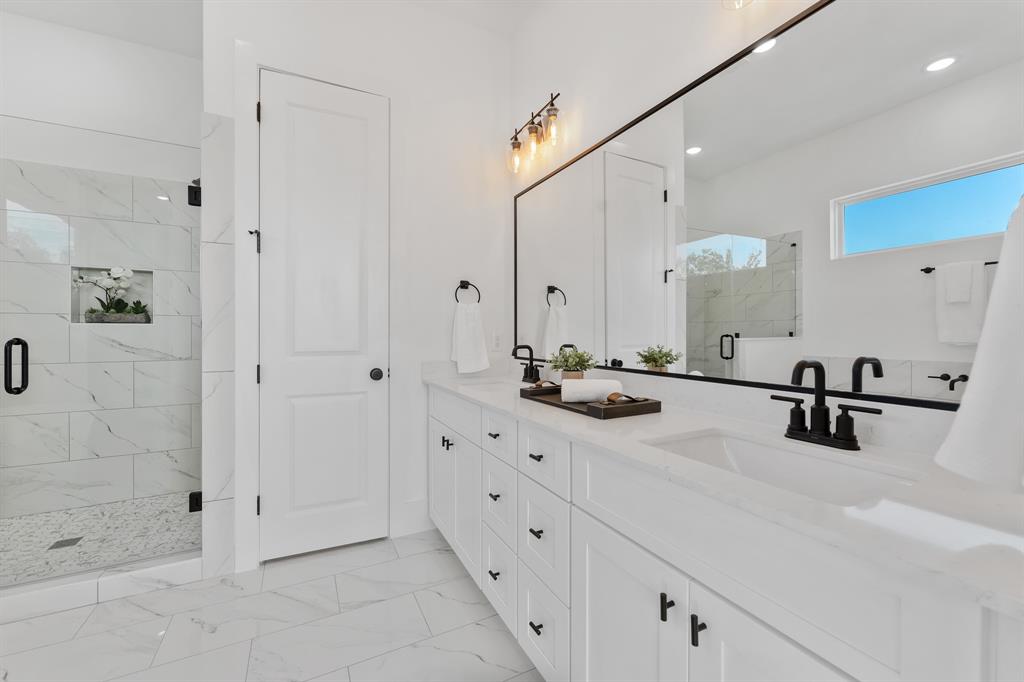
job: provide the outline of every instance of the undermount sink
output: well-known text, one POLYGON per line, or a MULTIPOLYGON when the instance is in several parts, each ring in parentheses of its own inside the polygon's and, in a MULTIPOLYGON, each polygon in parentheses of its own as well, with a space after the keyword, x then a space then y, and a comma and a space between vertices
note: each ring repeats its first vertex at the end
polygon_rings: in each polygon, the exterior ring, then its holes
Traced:
POLYGON ((725 470, 822 501, 843 506, 851 506, 869 499, 882 497, 893 490, 914 483, 913 473, 903 469, 865 460, 855 455, 837 452, 825 452, 814 446, 799 444, 774 444, 748 436, 712 430, 693 434, 644 441, 649 445, 725 470))

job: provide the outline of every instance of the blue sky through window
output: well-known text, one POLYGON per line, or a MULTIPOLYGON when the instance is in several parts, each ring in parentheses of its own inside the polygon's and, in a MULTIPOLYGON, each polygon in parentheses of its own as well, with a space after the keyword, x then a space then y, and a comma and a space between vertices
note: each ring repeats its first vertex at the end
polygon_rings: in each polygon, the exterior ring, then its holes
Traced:
POLYGON ((848 205, 843 212, 844 255, 924 244, 939 241, 1003 232, 1024 191, 1024 163, 848 205))

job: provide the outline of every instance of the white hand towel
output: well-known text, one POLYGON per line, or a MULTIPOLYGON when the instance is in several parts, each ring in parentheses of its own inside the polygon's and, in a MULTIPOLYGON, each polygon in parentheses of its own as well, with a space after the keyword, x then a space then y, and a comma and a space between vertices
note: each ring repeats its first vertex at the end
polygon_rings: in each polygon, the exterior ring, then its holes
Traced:
POLYGON ((451 360, 457 363, 457 372, 461 374, 477 372, 490 368, 479 302, 458 302, 456 306, 453 329, 451 360))
POLYGON ((541 353, 541 357, 548 358, 557 353, 561 345, 572 342, 568 339, 568 320, 566 307, 563 302, 555 301, 549 307, 545 328, 541 353))
POLYGON ((972 345, 978 342, 983 324, 987 303, 987 286, 985 266, 980 260, 973 262, 944 264, 936 269, 936 317, 938 338, 939 342, 957 345, 972 345))
POLYGON ((608 395, 614 392, 622 392, 622 383, 616 380, 588 379, 567 379, 562 381, 561 388, 561 397, 563 402, 587 402, 602 401, 606 399, 608 395))

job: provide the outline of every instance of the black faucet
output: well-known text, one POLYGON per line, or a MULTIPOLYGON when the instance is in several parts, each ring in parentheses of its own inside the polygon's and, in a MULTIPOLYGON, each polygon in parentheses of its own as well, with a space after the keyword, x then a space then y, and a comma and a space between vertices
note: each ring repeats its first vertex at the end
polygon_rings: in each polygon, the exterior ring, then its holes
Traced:
POLYGON ((872 367, 874 377, 879 378, 883 377, 883 369, 881 361, 875 357, 870 357, 860 356, 854 360, 852 367, 852 392, 863 392, 863 368, 866 363, 872 367))
POLYGON ((950 391, 955 390, 955 386, 958 382, 965 383, 969 380, 969 376, 966 374, 962 374, 955 378, 950 381, 948 386, 950 391))
POLYGON ((534 353, 532 346, 525 344, 515 346, 512 350, 512 357, 519 359, 516 352, 521 349, 525 349, 529 351, 528 359, 528 363, 521 363, 524 367, 524 371, 522 381, 525 383, 535 383, 540 380, 540 374, 539 367, 535 366, 534 353))
POLYGON ((825 436, 831 436, 831 423, 828 406, 826 404, 826 378, 825 369, 822 363, 818 361, 801 360, 794 366, 791 379, 793 385, 802 385, 803 374, 806 369, 812 369, 814 373, 814 403, 810 409, 810 435, 825 436))

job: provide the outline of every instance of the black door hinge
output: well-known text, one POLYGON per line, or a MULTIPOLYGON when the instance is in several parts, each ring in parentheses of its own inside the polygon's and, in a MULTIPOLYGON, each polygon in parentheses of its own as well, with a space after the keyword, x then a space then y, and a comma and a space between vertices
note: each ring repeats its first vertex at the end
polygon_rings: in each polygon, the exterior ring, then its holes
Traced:
POLYGON ((261 254, 261 231, 258 229, 254 229, 247 232, 255 237, 256 246, 256 250, 257 254, 261 254))
POLYGON ((256 109, 256 119, 258 123, 261 122, 261 102, 257 100, 256 109))
POLYGON ((256 506, 256 514, 259 515, 261 514, 261 500, 260 495, 257 495, 256 506))
POLYGON ((202 495, 201 491, 194 491, 189 493, 188 500, 188 510, 190 513, 194 512, 198 512, 202 510, 202 495))
POLYGON ((256 370, 256 383, 259 384, 261 383, 261 365, 257 363, 256 370))
POLYGON ((664 203, 667 203, 668 201, 668 192, 666 188, 663 193, 663 199, 664 203))

